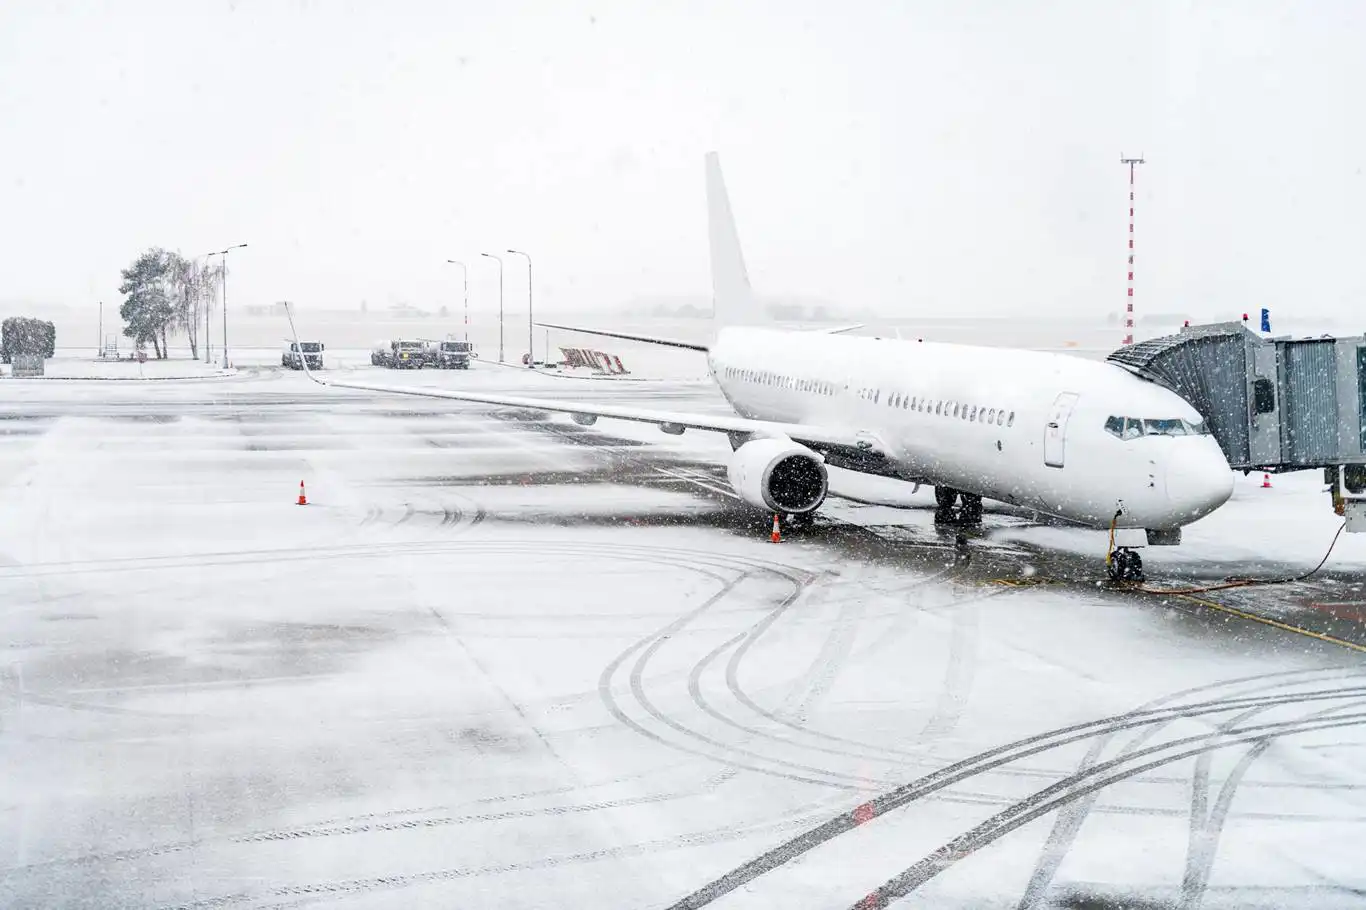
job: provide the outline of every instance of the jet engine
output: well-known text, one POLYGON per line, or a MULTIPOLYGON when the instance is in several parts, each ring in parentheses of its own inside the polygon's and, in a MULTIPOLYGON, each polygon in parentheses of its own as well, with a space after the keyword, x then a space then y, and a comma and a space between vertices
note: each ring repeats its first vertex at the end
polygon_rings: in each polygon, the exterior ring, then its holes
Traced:
POLYGON ((752 506, 776 513, 801 514, 812 512, 823 503, 828 491, 828 475, 822 456, 808 448, 787 439, 771 438, 757 438, 740 445, 734 452, 728 467, 729 482, 739 496, 752 506))

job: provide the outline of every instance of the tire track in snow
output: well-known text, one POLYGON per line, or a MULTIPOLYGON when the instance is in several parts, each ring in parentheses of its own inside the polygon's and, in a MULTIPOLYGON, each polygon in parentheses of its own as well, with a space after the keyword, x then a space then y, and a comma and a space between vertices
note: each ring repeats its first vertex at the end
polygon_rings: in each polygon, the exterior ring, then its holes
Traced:
MULTIPOLYGON (((738 703, 756 715, 810 739, 816 740, 823 745, 805 745, 771 733, 764 734, 788 747, 808 748, 857 759, 899 764, 912 760, 924 760, 924 752, 899 748, 838 735, 815 729, 785 716, 782 712, 763 707, 741 684, 739 677, 740 663, 765 629, 756 626, 751 637, 745 640, 737 649, 726 669, 726 685, 738 703)), ((975 592, 953 601, 952 606, 956 610, 967 604, 1010 593, 1013 589, 1001 588, 975 592)), ((955 674, 961 674, 963 657, 960 645, 959 665, 956 669, 951 656, 944 689, 940 690, 940 702, 954 698, 955 674)), ((947 573, 925 578, 919 584, 907 587, 902 593, 946 578, 947 573)))
POLYGON ((784 831, 803 824, 819 804, 797 806, 776 819, 752 825, 731 825, 682 835, 587 851, 535 857, 524 861, 343 880, 323 881, 305 884, 280 886, 256 892, 239 892, 175 905, 175 910, 204 910, 253 903, 276 910, 361 894, 398 890, 422 885, 525 872, 673 851, 746 839, 767 833, 784 831))
MULTIPOLYGON (((1049 887, 1099 797, 1099 791, 1070 803, 1058 812, 1017 910, 1034 910, 1045 899, 1049 887)), ((1245 694, 1273 691, 1288 686, 1305 684, 1319 679, 1345 679, 1361 674, 1357 671, 1338 669, 1314 669, 1238 678, 1169 694, 1141 705, 1137 710, 1153 710, 1180 698, 1199 693, 1207 693, 1235 687, 1245 694)), ((1096 739, 1077 767, 1079 772, 1094 766, 1114 735, 1106 735, 1096 739)), ((1169 725, 1170 721, 1163 724, 1146 727, 1123 747, 1120 754, 1129 754, 1169 725)), ((1265 708, 1255 707, 1253 713, 1265 708)))
POLYGON ((1366 725, 1366 711, 1333 719, 1296 719, 1231 728, 1221 733, 1189 736, 1147 747, 1127 755, 1102 762, 1083 772, 1067 777, 1021 801, 941 846, 894 877, 853 905, 854 910, 879 910, 908 895, 961 860, 1033 820, 1056 810, 1068 802, 1157 768, 1209 752, 1263 739, 1366 725), (1145 759, 1141 763, 1128 766, 1138 759, 1145 759))
POLYGON ((670 905, 671 910, 703 907, 755 879, 880 816, 915 803, 954 784, 988 773, 1013 762, 1106 734, 1167 722, 1173 719, 1201 717, 1263 704, 1298 704, 1304 702, 1341 699, 1366 695, 1366 686, 1282 695, 1214 700, 1146 710, 1141 709, 1038 733, 970 756, 900 786, 839 815, 741 865, 670 905))
MULTIPOLYGON (((1195 774, 1192 779, 1192 798, 1188 852, 1181 885, 1180 910, 1199 910, 1206 892, 1218 850, 1219 840, 1231 809, 1234 798, 1247 771, 1276 742, 1273 737, 1254 741, 1249 750, 1241 756, 1224 780, 1211 808, 1208 799, 1210 766, 1213 753, 1207 752, 1197 757, 1195 774)), ((1326 708, 1308 715, 1307 720, 1327 717, 1349 709, 1361 707, 1366 702, 1354 701, 1347 704, 1326 708)), ((1251 709, 1238 716, 1242 719, 1257 713, 1262 709, 1251 709)), ((1220 727, 1221 734, 1234 724, 1231 720, 1220 727)))

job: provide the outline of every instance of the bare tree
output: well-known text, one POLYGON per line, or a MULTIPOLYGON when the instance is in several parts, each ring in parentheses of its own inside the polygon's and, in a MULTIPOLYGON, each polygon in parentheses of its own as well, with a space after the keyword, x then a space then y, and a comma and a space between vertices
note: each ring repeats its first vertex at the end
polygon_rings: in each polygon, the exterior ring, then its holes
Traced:
MULTIPOLYGON (((197 305, 200 309, 203 323, 206 329, 206 342, 211 339, 212 334, 209 330, 219 287, 223 278, 223 265, 208 262, 198 271, 199 279, 196 286, 197 294, 197 305)), ((211 353, 206 350, 206 357, 211 353)))
MULTIPOLYGON (((181 256, 178 252, 168 255, 166 274, 166 279, 173 310, 173 316, 169 323, 169 328, 173 331, 183 331, 189 340, 192 356, 197 358, 197 346, 198 314, 195 308, 195 264, 181 256)), ((165 339, 167 326, 163 326, 163 347, 165 347, 165 339)))
POLYGON ((171 277, 174 290, 175 319, 171 329, 184 332, 190 345, 192 358, 199 359, 199 329, 208 316, 208 307, 212 300, 217 281, 221 275, 221 267, 216 268, 208 264, 200 265, 197 260, 186 260, 177 256, 172 268, 171 277))

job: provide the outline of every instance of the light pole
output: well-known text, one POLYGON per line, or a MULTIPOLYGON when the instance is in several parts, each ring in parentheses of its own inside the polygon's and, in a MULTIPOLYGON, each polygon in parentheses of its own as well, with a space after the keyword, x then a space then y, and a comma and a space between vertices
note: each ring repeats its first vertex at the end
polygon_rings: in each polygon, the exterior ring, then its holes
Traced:
POLYGON ((534 369, 534 324, 532 290, 532 264, 530 255, 519 250, 507 249, 508 253, 525 257, 528 264, 528 316, 529 320, 528 331, 528 367, 534 369))
POLYGON ((248 244, 242 243, 225 249, 216 254, 223 256, 223 301, 222 305, 223 313, 223 369, 228 369, 229 363, 228 358, 227 329, 226 286, 227 264, 227 253, 235 249, 245 248, 248 244))
POLYGON ((497 261, 499 266, 499 363, 505 362, 504 351, 504 305, 503 260, 498 256, 482 251, 480 255, 497 261))
POLYGON ((468 330, 469 322, 468 299, 468 267, 464 262, 451 259, 445 260, 449 264, 455 264, 461 266, 464 282, 464 339, 468 344, 468 330))

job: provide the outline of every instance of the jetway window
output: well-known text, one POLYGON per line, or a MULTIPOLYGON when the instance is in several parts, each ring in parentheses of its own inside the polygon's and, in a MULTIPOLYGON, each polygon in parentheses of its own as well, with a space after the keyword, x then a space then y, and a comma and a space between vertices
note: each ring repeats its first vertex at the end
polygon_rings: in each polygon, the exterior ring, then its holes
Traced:
POLYGON ((1362 450, 1366 452, 1366 347, 1358 347, 1357 352, 1357 358, 1359 393, 1360 442, 1362 450))
POLYGON ((1253 382, 1254 409, 1256 414, 1265 414, 1274 412, 1276 408, 1276 400, 1274 384, 1269 378, 1259 378, 1253 382))

